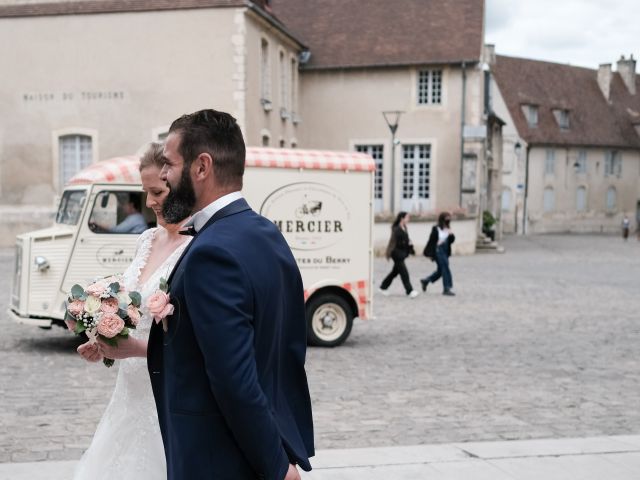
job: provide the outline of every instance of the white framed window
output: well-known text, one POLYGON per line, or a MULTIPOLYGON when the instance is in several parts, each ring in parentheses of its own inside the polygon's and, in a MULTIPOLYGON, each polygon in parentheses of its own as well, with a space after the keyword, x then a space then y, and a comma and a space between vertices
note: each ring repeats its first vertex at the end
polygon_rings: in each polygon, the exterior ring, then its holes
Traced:
POLYGON ((507 189, 502 190, 501 205, 501 210, 504 211, 509 211, 511 208, 511 190, 507 189))
POLYGON ((355 151, 368 154, 374 159, 376 169, 374 179, 374 201, 376 201, 376 211, 382 210, 383 191, 384 169, 384 165, 383 161, 384 157, 384 145, 380 144, 373 145, 355 145, 355 151))
POLYGON ((555 193, 553 187, 547 187, 544 189, 543 200, 543 204, 544 212, 547 213, 553 212, 555 209, 555 193))
POLYGON ((611 212, 616 210, 617 208, 617 192, 615 187, 612 186, 608 188, 606 195, 606 207, 607 211, 611 212))
POLYGON ((553 113, 557 123, 561 130, 568 130, 570 126, 569 119, 569 110, 565 109, 553 109, 553 113))
POLYGON ((418 70, 417 100, 419 105, 438 105, 442 103, 443 77, 443 72, 439 69, 418 70))
POLYGON ((555 150, 553 149, 547 149, 546 151, 545 164, 545 175, 554 175, 555 171, 555 150))
POLYGON ((68 128, 66 129, 56 130, 52 132, 52 143, 53 171, 54 175, 53 182, 56 190, 59 191, 64 187, 70 178, 84 168, 93 163, 98 156, 98 133, 96 130, 84 128, 68 128))
POLYGON ((578 152, 578 156, 575 165, 575 169, 576 173, 581 174, 586 174, 587 172, 587 154, 586 150, 581 150, 578 152))
POLYGON ((421 144, 409 145, 402 145, 402 175, 401 206, 402 210, 411 211, 421 211, 427 208, 430 197, 430 181, 431 153, 431 145, 427 144, 421 144))
POLYGON ((269 42, 263 38, 261 40, 261 55, 260 59, 261 65, 261 100, 263 103, 271 100, 271 76, 270 55, 269 42))
POLYGON ((525 117, 530 128, 531 127, 537 127, 538 123, 538 106, 534 105, 526 104, 522 106, 522 110, 525 117))
POLYGON ((605 167, 604 172, 605 176, 615 176, 620 177, 622 172, 622 161, 621 157, 620 152, 616 151, 605 151, 605 167))
POLYGON ((577 188, 576 195, 576 208, 577 212, 587 212, 587 190, 585 186, 581 186, 577 188))

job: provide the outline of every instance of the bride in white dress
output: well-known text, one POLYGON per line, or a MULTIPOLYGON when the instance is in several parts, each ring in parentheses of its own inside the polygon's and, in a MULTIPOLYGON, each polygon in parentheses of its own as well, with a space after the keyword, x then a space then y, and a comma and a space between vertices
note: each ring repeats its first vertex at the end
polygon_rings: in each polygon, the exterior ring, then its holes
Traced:
POLYGON ((159 175, 162 167, 162 145, 152 144, 148 151, 142 156, 140 169, 143 187, 147 194, 147 205, 156 212, 159 227, 145 231, 138 240, 135 258, 124 274, 126 289, 140 292, 142 299, 142 318, 127 342, 119 342, 117 349, 103 344, 86 343, 77 348, 82 357, 91 362, 101 362, 103 356, 118 359, 119 369, 113 395, 99 424, 90 446, 81 459, 75 471, 74 480, 161 480, 167 478, 164 452, 157 414, 146 363, 147 340, 152 320, 146 305, 146 299, 158 289, 161 277, 167 279, 173 267, 182 253, 190 238, 179 234, 182 225, 165 224, 161 211, 164 200, 169 191, 159 175))

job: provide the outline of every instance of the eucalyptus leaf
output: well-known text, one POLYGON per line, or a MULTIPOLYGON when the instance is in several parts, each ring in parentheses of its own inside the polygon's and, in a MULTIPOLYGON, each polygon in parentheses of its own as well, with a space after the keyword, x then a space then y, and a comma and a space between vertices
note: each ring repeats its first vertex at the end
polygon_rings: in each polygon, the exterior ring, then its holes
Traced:
POLYGON ((133 304, 137 309, 141 306, 141 302, 142 300, 141 296, 138 292, 134 291, 128 292, 133 304))
POLYGON ((74 299, 82 299, 82 297, 85 297, 85 292, 82 286, 76 284, 72 286, 71 290, 71 294, 74 299))

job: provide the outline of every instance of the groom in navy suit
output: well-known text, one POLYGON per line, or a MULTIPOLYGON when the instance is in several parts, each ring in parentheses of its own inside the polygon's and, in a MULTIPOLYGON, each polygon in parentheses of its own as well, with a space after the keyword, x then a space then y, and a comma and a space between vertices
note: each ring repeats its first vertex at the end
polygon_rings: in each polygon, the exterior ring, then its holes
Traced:
POLYGON ((148 346, 148 364, 164 442, 169 480, 244 479, 299 480, 298 466, 307 471, 311 469, 309 459, 314 453, 312 414, 304 363, 306 350, 306 326, 301 276, 289 247, 274 224, 251 210, 241 194, 245 160, 245 147, 241 131, 234 118, 228 114, 212 110, 203 110, 177 119, 171 126, 164 150, 166 164, 161 173, 171 190, 164 205, 163 214, 169 223, 193 213, 186 232, 195 236, 169 277, 170 295, 175 312, 151 328, 148 346))

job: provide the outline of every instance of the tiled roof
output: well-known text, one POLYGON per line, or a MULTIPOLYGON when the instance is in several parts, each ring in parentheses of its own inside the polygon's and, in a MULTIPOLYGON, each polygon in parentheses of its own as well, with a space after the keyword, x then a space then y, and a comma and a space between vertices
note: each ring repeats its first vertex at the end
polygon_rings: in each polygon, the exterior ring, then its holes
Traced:
MULTIPOLYGON (((244 0, 133 0, 129 1, 113 0, 87 0, 83 1, 70 1, 26 3, 0 6, 0 17, 13 17, 59 15, 86 14, 145 11, 189 9, 219 7, 237 7, 246 6, 248 2, 244 0)), ((265 0, 254 0, 253 3, 261 7, 265 7, 265 0)))
POLYGON ((310 47, 311 54, 310 61, 303 68, 316 69, 403 65, 442 64, 479 61, 483 44, 484 0, 271 0, 272 8, 276 16, 310 47))
POLYGON ((604 97, 597 80, 597 70, 541 61, 503 56, 497 56, 493 72, 497 83, 519 135, 530 144, 615 147, 620 148, 640 148, 640 137, 634 127, 634 122, 640 122, 640 77, 636 77, 636 95, 631 95, 619 74, 612 73, 610 103, 604 97), (538 125, 534 128, 529 126, 522 110, 524 104, 538 105, 538 125), (569 109, 569 127, 566 131, 560 128, 553 113, 554 109, 569 109))

